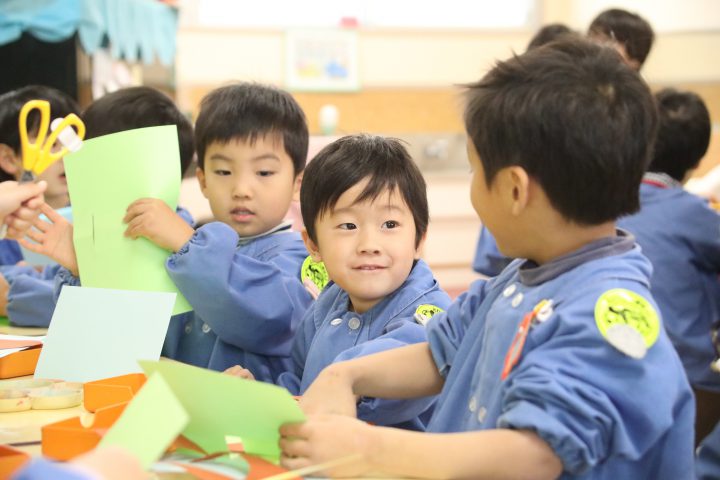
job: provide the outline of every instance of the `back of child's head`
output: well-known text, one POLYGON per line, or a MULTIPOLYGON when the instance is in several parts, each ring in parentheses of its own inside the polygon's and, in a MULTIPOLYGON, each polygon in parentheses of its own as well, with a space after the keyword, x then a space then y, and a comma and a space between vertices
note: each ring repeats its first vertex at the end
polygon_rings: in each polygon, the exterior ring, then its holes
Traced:
POLYGON ((668 87, 654 94, 658 104, 659 118, 659 127, 649 171, 665 173, 679 181, 683 181, 688 171, 696 168, 707 151, 711 135, 711 122, 708 110, 700 96, 691 92, 682 92, 668 87))
POLYGON ((193 158, 194 150, 193 130, 190 121, 179 110, 171 99, 163 93, 153 88, 141 86, 122 89, 108 94, 93 102, 83 113, 83 119, 86 125, 86 138, 90 139, 101 136, 133 129, 169 125, 176 125, 178 134, 179 147, 181 166, 181 176, 186 171, 193 158))
POLYGON ((283 148, 292 161, 296 175, 303 171, 306 161, 309 138, 307 123, 302 109, 289 93, 275 87, 253 83, 239 83, 222 87, 212 91, 202 100, 199 114, 196 121, 195 134, 199 168, 204 168, 204 157, 209 145, 214 142, 225 144, 234 140, 246 141, 252 144, 259 138, 267 135, 277 136, 277 140, 282 140, 283 148))
POLYGON ((638 15, 621 9, 610 9, 600 13, 592 22, 588 30, 589 37, 618 42, 623 45, 628 56, 638 63, 638 68, 643 65, 651 49, 654 39, 654 32, 650 24, 644 19, 638 15))
POLYGON ((499 63, 480 81, 467 87, 467 102, 464 118, 467 133, 480 158, 488 187, 499 170, 511 166, 520 166, 541 186, 553 208, 569 221, 584 225, 601 224, 639 209, 639 185, 649 161, 657 123, 657 112, 651 92, 637 73, 624 64, 616 51, 579 39, 563 39, 499 63))
POLYGON ((355 201, 359 203, 374 200, 386 192, 398 194, 411 210, 415 225, 417 246, 426 232, 429 221, 429 214, 425 181, 418 167, 400 141, 396 139, 372 135, 361 134, 343 137, 328 145, 319 152, 309 164, 303 178, 300 196, 301 211, 306 230, 311 240, 317 243, 315 221, 334 208, 342 194, 365 179, 370 180, 355 201))
MULTIPOLYGON (((25 103, 31 100, 47 100, 50 105, 51 120, 57 118, 66 116, 71 113, 80 113, 80 108, 72 97, 60 91, 50 87, 39 85, 32 85, 5 93, 0 98, 0 144, 4 144, 11 148, 16 156, 21 154, 21 145, 19 127, 19 117, 20 111, 25 103)), ((40 114, 34 109, 28 116, 27 123, 29 135, 35 135, 39 129, 40 121, 40 114)), ((0 181, 15 179, 9 174, 0 168, 0 181)))
POLYGON ((527 50, 533 49, 562 38, 566 36, 573 36, 578 34, 565 25, 560 23, 553 23, 541 27, 531 39, 527 47, 527 50))

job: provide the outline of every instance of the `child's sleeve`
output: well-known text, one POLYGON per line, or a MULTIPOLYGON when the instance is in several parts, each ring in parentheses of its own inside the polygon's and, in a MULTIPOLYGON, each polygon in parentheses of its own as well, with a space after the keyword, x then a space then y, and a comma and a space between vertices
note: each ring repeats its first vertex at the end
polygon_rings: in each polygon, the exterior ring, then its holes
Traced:
POLYGON ((67 285, 72 286, 80 286, 81 284, 79 277, 74 276, 69 270, 61 266, 57 271, 57 272, 54 278, 53 299, 55 304, 57 303, 60 293, 63 287, 67 285))
POLYGON ((280 374, 277 380, 277 384, 286 388, 294 395, 300 395, 301 385, 304 370, 308 352, 316 333, 317 329, 314 319, 317 303, 313 303, 307 311, 299 325, 292 344, 291 358, 292 364, 292 371, 287 371, 280 374))
MULTIPOLYGON (((676 425, 677 417, 689 418, 693 405, 690 388, 683 389, 686 380, 680 363, 666 337, 650 346, 644 358, 633 358, 619 351, 604 338, 596 325, 593 310, 596 297, 576 300, 572 305, 558 305, 552 317, 530 331, 520 362, 505 380, 502 410, 497 422, 498 427, 533 431, 545 441, 562 461, 566 473, 579 476, 611 457, 638 461, 654 445, 658 444, 671 428, 684 428, 683 421, 676 425)), ((686 445, 665 445, 672 454, 666 459, 657 458, 656 472, 665 470, 666 478, 688 478, 679 469, 686 469, 685 459, 692 458, 692 432, 688 432, 686 445)), ((650 298, 645 291, 642 296, 650 298)))
POLYGON ((198 229, 193 237, 182 249, 168 259, 166 266, 171 278, 193 307, 198 316, 204 320, 222 341, 247 351, 262 355, 277 356, 289 355, 295 327, 311 303, 312 298, 300 281, 300 267, 307 253, 299 240, 297 247, 289 248, 284 247, 268 260, 259 260, 236 251, 238 236, 229 226, 219 222, 213 222, 198 229))
POLYGON ((466 331, 488 287, 488 281, 480 279, 474 282, 468 291, 460 295, 450 306, 447 311, 436 314, 427 325, 427 337, 434 360, 441 375, 446 377, 453 363, 455 356, 466 331))
POLYGON ((9 319, 13 325, 28 327, 48 327, 55 307, 54 288, 54 280, 47 280, 28 276, 22 275, 15 278, 9 288, 7 310, 9 319))
POLYGON ((701 267, 705 270, 715 273, 720 273, 720 214, 711 208, 705 203, 702 209, 696 209, 696 213, 687 220, 692 223, 692 233, 686 231, 686 233, 695 236, 692 248, 697 249, 697 257, 701 267))
POLYGON ((35 458, 16 473, 12 478, 15 480, 40 480, 45 479, 68 480, 96 480, 100 477, 92 472, 81 469, 73 465, 54 462, 44 458, 35 458))

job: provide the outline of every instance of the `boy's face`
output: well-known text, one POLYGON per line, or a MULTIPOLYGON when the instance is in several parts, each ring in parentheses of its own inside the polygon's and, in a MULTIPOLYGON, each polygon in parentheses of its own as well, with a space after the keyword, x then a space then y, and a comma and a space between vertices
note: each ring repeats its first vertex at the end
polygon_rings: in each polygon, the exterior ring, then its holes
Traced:
POLYGON ((211 143, 206 150, 204 170, 198 169, 197 175, 203 194, 208 200, 215 219, 229 225, 242 237, 254 236, 268 231, 281 223, 293 198, 299 191, 301 176, 294 174, 293 162, 284 149, 281 137, 269 135, 257 138, 253 145, 246 140, 232 140, 225 144, 217 142, 211 143))
POLYGON ((498 212, 501 202, 498 190, 493 183, 489 188, 486 183, 484 168, 477 152, 471 140, 467 140, 467 149, 468 157, 472 172, 471 187, 470 194, 473 207, 484 226, 489 229, 495 238, 499 248, 504 243, 502 231, 507 217, 503 214, 498 212))
POLYGON ((354 310, 359 313, 363 313, 401 286, 408 277, 415 259, 419 258, 424 238, 416 248, 415 243, 416 230, 412 212, 397 192, 386 191, 372 201, 354 202, 369 182, 365 179, 343 193, 332 210, 325 212, 315 221, 317 245, 304 234, 308 249, 316 261, 323 261, 331 279, 348 293, 354 310))

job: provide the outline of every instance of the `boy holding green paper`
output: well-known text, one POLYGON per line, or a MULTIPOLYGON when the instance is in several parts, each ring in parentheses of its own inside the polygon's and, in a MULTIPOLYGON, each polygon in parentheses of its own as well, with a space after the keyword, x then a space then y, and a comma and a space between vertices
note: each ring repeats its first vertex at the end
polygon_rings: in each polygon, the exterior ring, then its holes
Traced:
MULTIPOLYGON (((255 84, 236 84, 214 90, 202 102, 195 133, 199 167, 196 173, 203 193, 208 199, 216 221, 194 230, 161 200, 149 198, 137 200, 128 207, 125 221, 128 225, 126 235, 132 238, 143 237, 172 252, 166 263, 167 272, 195 311, 172 320, 162 355, 187 363, 220 371, 239 363, 250 370, 257 379, 272 382, 290 366, 289 355, 295 328, 313 299, 301 282, 301 267, 308 254, 299 233, 290 231, 291 223, 283 221, 292 199, 298 195, 308 147, 308 131, 303 111, 288 93, 274 88, 255 84)), ((44 232, 45 248, 55 259, 60 253, 54 249, 58 242, 47 242, 49 232, 44 232)), ((41 234, 32 239, 42 241, 41 234)))

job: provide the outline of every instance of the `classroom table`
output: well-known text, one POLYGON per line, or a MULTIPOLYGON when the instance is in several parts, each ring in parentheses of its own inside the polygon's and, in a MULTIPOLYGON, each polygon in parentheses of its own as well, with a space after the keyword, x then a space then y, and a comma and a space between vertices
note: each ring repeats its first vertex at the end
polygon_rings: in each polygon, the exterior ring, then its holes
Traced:
POLYGON ((27 336, 41 336, 47 334, 47 328, 33 327, 19 327, 10 325, 8 317, 0 316, 0 334, 14 335, 27 336))

